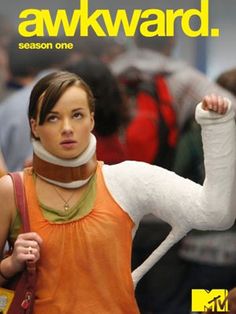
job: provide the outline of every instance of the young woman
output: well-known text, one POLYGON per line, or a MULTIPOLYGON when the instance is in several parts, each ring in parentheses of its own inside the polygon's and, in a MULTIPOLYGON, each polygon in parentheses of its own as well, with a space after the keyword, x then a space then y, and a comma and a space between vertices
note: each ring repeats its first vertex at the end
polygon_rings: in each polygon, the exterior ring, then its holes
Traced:
POLYGON ((11 255, 0 262, 0 285, 23 269, 27 260, 37 261, 38 276, 34 314, 82 313, 117 314, 135 314, 139 313, 134 294, 134 287, 143 275, 166 251, 174 243, 185 235, 191 228, 204 229, 220 229, 227 228, 232 224, 235 217, 232 200, 235 166, 235 132, 234 115, 226 100, 215 96, 207 96, 197 108, 196 115, 202 126, 205 156, 206 178, 203 187, 159 167, 139 162, 128 162, 110 166, 96 161, 96 139, 91 133, 94 126, 94 99, 89 87, 76 75, 66 72, 55 72, 41 79, 32 90, 29 107, 29 119, 32 133, 34 152, 33 167, 25 169, 22 174, 28 206, 32 233, 22 233, 19 215, 15 205, 12 182, 9 176, 4 176, 0 181, 1 216, 0 247, 2 252, 6 240, 14 241, 14 249, 11 255), (132 240, 141 218, 150 212, 172 225, 171 234, 138 269, 131 275, 130 259, 132 240))

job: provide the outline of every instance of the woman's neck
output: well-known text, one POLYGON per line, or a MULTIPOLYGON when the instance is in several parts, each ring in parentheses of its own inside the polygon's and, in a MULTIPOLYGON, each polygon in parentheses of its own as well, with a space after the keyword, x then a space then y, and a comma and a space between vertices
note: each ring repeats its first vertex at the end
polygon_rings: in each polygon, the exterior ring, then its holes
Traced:
POLYGON ((62 159, 55 156, 51 154, 47 151, 45 149, 39 141, 33 140, 33 148, 34 152, 33 161, 33 168, 36 174, 44 180, 50 183, 61 187, 68 188, 77 188, 82 186, 86 184, 95 172, 97 167, 96 150, 96 140, 95 136, 91 134, 89 144, 87 148, 81 155, 76 158, 72 159, 62 159))

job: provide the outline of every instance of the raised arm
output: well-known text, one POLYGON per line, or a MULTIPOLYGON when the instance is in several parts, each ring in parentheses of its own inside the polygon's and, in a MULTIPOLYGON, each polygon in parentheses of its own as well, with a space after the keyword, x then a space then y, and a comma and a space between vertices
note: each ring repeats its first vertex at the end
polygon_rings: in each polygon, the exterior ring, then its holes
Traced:
POLYGON ((226 229, 233 225, 236 216, 235 199, 235 185, 236 139, 234 112, 228 100, 213 96, 210 99, 206 98, 209 104, 208 109, 214 110, 214 112, 203 110, 201 108, 206 109, 206 102, 196 108, 196 119, 202 127, 202 135, 204 154, 204 160, 206 176, 204 182, 201 194, 202 202, 204 206, 201 207, 201 211, 202 219, 206 215, 206 221, 195 223, 192 227, 204 230, 209 229, 221 230, 226 229), (229 104, 229 107, 225 113, 224 107, 226 100, 229 104), (220 111, 222 107, 224 111, 220 111))
POLYGON ((105 179, 110 190, 117 201, 121 206, 131 217, 137 224, 144 215, 148 213, 152 213, 172 226, 172 231, 166 240, 159 246, 148 260, 134 274, 134 281, 137 282, 142 276, 171 246, 185 235, 190 229, 209 230, 219 230, 229 228, 234 222, 236 212, 233 202, 235 171, 235 152, 236 138, 234 117, 234 113, 230 105, 226 113, 225 102, 220 98, 206 98, 203 103, 198 105, 196 111, 196 118, 202 127, 202 135, 204 150, 206 177, 203 186, 197 184, 187 179, 182 178, 174 173, 158 167, 143 163, 129 162, 114 166, 105 167, 104 171, 105 179))
POLYGON ((137 223, 145 214, 152 213, 158 217, 169 223, 172 227, 177 226, 187 230, 194 228, 203 230, 208 229, 219 229, 228 228, 234 221, 236 210, 234 210, 232 198, 234 193, 235 153, 236 138, 234 117, 234 113, 230 105, 226 112, 225 102, 220 98, 214 99, 207 97, 203 103, 198 105, 196 111, 196 119, 202 126, 202 135, 204 151, 206 176, 203 186, 202 186, 162 168, 144 163, 130 162, 130 161, 113 166, 105 166, 103 170, 108 187, 123 209, 129 213, 133 220, 137 223), (215 113, 206 109, 216 110, 215 113))
POLYGON ((174 228, 178 230, 189 230, 194 228, 201 230, 216 230, 227 229, 234 223, 236 212, 233 201, 235 173, 235 143, 236 145, 234 114, 230 105, 226 113, 226 100, 220 97, 213 96, 209 96, 204 99, 203 103, 198 105, 196 111, 196 120, 202 125, 202 136, 204 152, 204 159, 206 176, 203 186, 198 185, 189 180, 184 179, 162 169, 159 174, 159 180, 155 175, 154 181, 159 181, 159 206, 153 193, 149 194, 150 201, 149 205, 153 213, 167 222, 174 228))

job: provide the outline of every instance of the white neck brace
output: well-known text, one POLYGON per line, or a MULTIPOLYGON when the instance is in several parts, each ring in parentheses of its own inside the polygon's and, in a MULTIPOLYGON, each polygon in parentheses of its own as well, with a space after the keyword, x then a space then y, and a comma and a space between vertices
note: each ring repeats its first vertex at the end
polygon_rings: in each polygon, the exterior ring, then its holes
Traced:
MULTIPOLYGON (((47 151, 45 149, 40 142, 41 141, 32 140, 34 154, 39 158, 44 161, 50 164, 56 165, 64 167, 73 168, 78 167, 84 165, 90 161, 94 155, 96 150, 96 139, 95 137, 91 132, 90 137, 90 141, 88 146, 84 152, 76 158, 72 159, 62 159, 57 157, 53 155, 47 151)), ((54 180, 53 180, 41 175, 36 171, 37 175, 38 175, 43 179, 48 182, 65 188, 76 188, 80 187, 84 185, 88 182, 92 175, 92 174, 87 178, 84 180, 78 180, 67 183, 54 180)))

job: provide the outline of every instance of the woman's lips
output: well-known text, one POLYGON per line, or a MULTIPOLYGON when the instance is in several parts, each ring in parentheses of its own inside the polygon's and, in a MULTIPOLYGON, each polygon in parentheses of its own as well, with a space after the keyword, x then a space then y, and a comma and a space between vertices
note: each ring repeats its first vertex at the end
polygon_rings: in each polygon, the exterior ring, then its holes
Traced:
POLYGON ((62 141, 60 144, 62 147, 67 149, 74 148, 76 146, 77 142, 72 140, 64 140, 66 141, 62 141))

